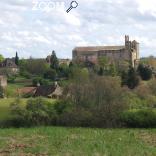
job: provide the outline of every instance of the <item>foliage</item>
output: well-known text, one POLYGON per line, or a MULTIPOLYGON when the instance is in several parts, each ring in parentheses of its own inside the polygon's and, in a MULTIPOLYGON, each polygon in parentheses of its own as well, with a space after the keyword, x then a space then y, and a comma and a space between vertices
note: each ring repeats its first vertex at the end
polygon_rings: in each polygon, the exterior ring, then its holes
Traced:
POLYGON ((15 83, 16 76, 14 75, 10 76, 8 76, 8 80, 7 78, 8 83, 15 83))
POLYGON ((22 76, 24 74, 22 73, 27 73, 28 75, 28 72, 30 76, 30 74, 32 75, 43 76, 45 72, 49 68, 48 65, 44 59, 30 59, 26 60, 22 59, 24 60, 20 60, 19 66, 20 68, 20 72, 22 76))
POLYGON ((20 101, 18 100, 15 101, 15 103, 11 104, 11 109, 12 115, 14 115, 13 119, 12 117, 12 122, 13 126, 17 127, 24 126, 35 126, 44 125, 48 125, 52 123, 54 124, 54 122, 56 119, 56 114, 53 108, 50 103, 42 98, 35 98, 37 99, 32 99, 28 100, 25 108, 22 108, 20 105, 20 101))
POLYGON ((106 70, 109 64, 109 59, 107 57, 103 56, 104 57, 100 57, 98 61, 99 62, 99 66, 103 68, 105 70, 106 70))
POLYGON ((44 74, 44 78, 52 80, 55 80, 57 76, 57 74, 56 70, 52 69, 48 69, 44 74))
MULTIPOLYGON (((71 103, 72 103, 74 107, 71 111, 64 114, 64 122, 67 119, 70 125, 74 122, 74 126, 76 124, 72 119, 79 121, 77 126, 83 126, 79 125, 81 120, 83 120, 83 118, 79 119, 76 119, 77 117, 82 116, 83 112, 88 112, 87 115, 88 113, 87 119, 86 126, 107 127, 113 127, 117 125, 118 123, 118 115, 127 107, 124 102, 123 94, 122 89, 120 86, 120 82, 118 79, 110 77, 95 77, 91 79, 82 79, 81 77, 74 82, 66 89, 67 100, 71 103), (73 111, 74 113, 75 111, 75 117, 74 115, 73 111)), ((84 122, 83 124, 84 127, 84 122)))
POLYGON ((4 57, 0 54, 0 63, 4 61, 4 57))
POLYGON ((121 119, 126 126, 130 127, 145 128, 149 128, 156 127, 156 113, 152 110, 146 110, 142 109, 144 110, 134 111, 130 111, 122 113, 121 118, 121 119))
POLYGON ((44 85, 49 85, 49 81, 40 77, 36 77, 38 78, 34 78, 32 81, 33 86, 44 85))
POLYGON ((51 59, 50 62, 51 62, 50 67, 55 70, 57 70, 59 67, 59 62, 57 57, 55 51, 52 51, 51 59))
MULTIPOLYGON (((70 69, 68 65, 66 64, 61 64, 59 67, 59 77, 68 78, 70 73, 70 69)), ((71 67, 71 66, 70 65, 70 67, 71 67)))
POLYGON ((151 69, 147 66, 143 66, 145 65, 141 64, 137 67, 139 68, 137 69, 139 74, 142 79, 142 80, 146 80, 146 81, 151 79, 152 77, 152 69, 151 69))
POLYGON ((139 85, 140 80, 136 71, 133 67, 130 67, 127 73, 125 72, 123 72, 121 77, 122 79, 122 85, 126 85, 131 89, 133 89, 139 85))
POLYGON ((15 63, 18 67, 19 63, 19 59, 17 51, 16 54, 15 59, 15 63))

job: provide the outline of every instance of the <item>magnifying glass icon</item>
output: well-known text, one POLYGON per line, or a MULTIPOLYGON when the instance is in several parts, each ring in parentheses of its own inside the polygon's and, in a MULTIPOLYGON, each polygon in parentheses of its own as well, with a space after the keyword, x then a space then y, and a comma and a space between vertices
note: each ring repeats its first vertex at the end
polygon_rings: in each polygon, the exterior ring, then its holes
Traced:
POLYGON ((77 8, 78 6, 78 2, 74 1, 73 0, 70 4, 70 6, 67 10, 66 12, 69 13, 73 8, 77 8))

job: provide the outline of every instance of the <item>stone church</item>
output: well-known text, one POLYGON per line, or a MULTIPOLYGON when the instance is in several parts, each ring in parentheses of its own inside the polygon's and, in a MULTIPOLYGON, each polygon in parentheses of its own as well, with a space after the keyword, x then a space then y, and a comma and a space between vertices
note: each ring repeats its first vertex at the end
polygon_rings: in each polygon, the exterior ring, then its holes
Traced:
POLYGON ((93 46, 87 47, 77 47, 73 49, 72 53, 73 57, 73 61, 80 61, 84 62, 88 61, 95 64, 98 64, 98 59, 103 56, 107 57, 111 60, 116 61, 126 61, 130 62, 133 67, 135 67, 135 66, 139 60, 139 43, 136 41, 135 40, 131 41, 130 42, 129 37, 127 34, 125 37, 125 45, 119 46, 97 46, 91 47, 93 46))

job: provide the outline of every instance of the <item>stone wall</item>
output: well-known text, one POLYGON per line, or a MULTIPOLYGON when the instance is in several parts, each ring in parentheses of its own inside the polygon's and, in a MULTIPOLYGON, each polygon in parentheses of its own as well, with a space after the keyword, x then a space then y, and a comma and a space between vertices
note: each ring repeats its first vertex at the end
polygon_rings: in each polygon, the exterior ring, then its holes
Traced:
POLYGON ((0 75, 0 86, 3 86, 1 87, 6 88, 7 86, 7 80, 6 76, 0 75))

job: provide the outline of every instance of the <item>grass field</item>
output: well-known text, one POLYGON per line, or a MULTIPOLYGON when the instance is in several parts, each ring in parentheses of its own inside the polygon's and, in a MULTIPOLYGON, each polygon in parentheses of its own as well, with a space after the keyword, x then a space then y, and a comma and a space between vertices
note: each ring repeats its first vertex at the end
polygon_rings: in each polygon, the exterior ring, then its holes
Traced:
POLYGON ((102 156, 156 156, 156 129, 149 130, 129 129, 94 129, 72 128, 46 127, 40 127, 42 128, 20 129, 0 129, 0 155, 13 156, 46 156, 102 156))
MULTIPOLYGON (((16 98, 8 98, 6 99, 0 99, 0 121, 2 121, 10 117, 10 108, 9 108, 11 103, 13 103, 14 102, 16 98)), ((21 98, 20 102, 21 100, 21 105, 24 107, 25 106, 28 99, 22 98, 21 98)), ((50 102, 54 102, 56 100, 50 99, 46 99, 50 102)))

